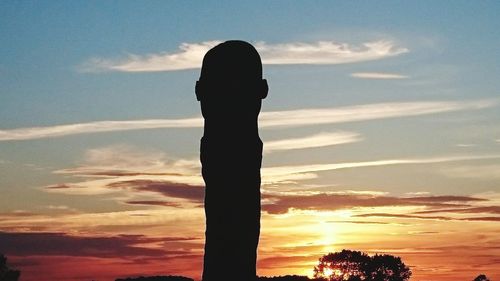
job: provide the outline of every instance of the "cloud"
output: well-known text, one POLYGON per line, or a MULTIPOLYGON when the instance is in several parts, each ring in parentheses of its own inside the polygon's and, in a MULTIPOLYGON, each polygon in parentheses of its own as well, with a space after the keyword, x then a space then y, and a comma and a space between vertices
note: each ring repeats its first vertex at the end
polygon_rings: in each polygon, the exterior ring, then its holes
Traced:
POLYGON ((301 269, 305 267, 311 267, 311 261, 315 261, 319 258, 315 255, 287 255, 285 256, 275 256, 260 258, 258 261, 258 268, 265 269, 288 269, 288 273, 296 271, 297 269, 301 269))
POLYGON ((448 208, 444 209, 430 210, 415 212, 415 214, 422 214, 443 213, 482 213, 499 214, 500 216, 500 206, 481 206, 483 207, 462 208, 448 208))
POLYGON ((202 126, 202 122, 201 118, 187 118, 183 119, 154 119, 142 120, 120 121, 99 121, 93 122, 51 126, 43 127, 35 127, 6 130, 0 130, 0 141, 13 140, 23 140, 58 137, 77 134, 107 132, 144 129, 167 128, 185 128, 200 127, 202 126))
MULTIPOLYGON (((63 231, 69 233, 104 233, 108 234, 125 233, 143 233, 146 227, 148 234, 162 236, 167 225, 170 233, 175 233, 175 236, 182 236, 186 235, 200 237, 203 235, 202 230, 198 226, 203 223, 204 218, 202 209, 198 208, 190 208, 183 204, 182 206, 188 208, 143 208, 140 210, 132 210, 124 211, 122 207, 120 211, 81 213, 55 212, 37 214, 33 216, 19 216, 7 214, 2 214, 0 217, 2 224, 2 229, 17 232, 59 232, 63 231), (178 225, 179 220, 184 222, 178 225)), ((121 199, 124 201, 135 201, 133 200, 121 199)), ((157 194, 154 200, 158 200, 157 194)), ((160 196, 162 199, 166 197, 160 196)), ((174 202, 174 200, 167 200, 174 202)))
POLYGON ((465 218, 461 220, 472 221, 487 221, 496 222, 500 222, 500 217, 468 217, 470 218, 465 218))
MULTIPOLYGON (((410 116, 415 116, 466 110, 475 110, 492 107, 499 103, 495 100, 477 100, 473 101, 437 101, 403 102, 381 103, 349 106, 333 108, 299 109, 282 111, 262 112, 259 119, 260 128, 293 127, 361 121, 410 116)), ((146 129, 175 128, 198 128, 203 126, 203 121, 201 117, 194 117, 181 119, 155 119, 120 121, 101 121, 41 127, 32 127, 0 130, 0 141, 26 140, 59 137, 79 134, 122 131, 146 129)))
POLYGON ((351 73, 351 77, 357 78, 372 79, 405 79, 409 78, 408 76, 399 74, 391 73, 371 72, 357 72, 355 73, 351 73))
POLYGON ((476 147, 477 145, 478 144, 466 143, 459 143, 461 144, 456 144, 455 146, 464 148, 471 147, 476 147))
POLYGON ((496 100, 478 100, 474 101, 433 101, 411 102, 400 102, 359 105, 336 108, 310 109, 268 112, 262 112, 259 120, 261 128, 270 127, 277 127, 290 126, 288 127, 311 125, 343 123, 348 122, 372 120, 388 118, 423 115, 464 110, 471 110, 492 107, 498 104, 496 100))
POLYGON ((430 195, 430 192, 426 191, 420 191, 416 192, 407 192, 404 194, 411 196, 417 196, 430 195))
POLYGON ((273 177, 284 176, 292 174, 307 174, 324 171, 343 169, 354 168, 371 167, 392 165, 413 164, 428 164, 450 162, 487 159, 495 159, 500 158, 500 155, 491 154, 487 155, 474 155, 433 157, 425 158, 390 159, 384 160, 365 161, 355 162, 334 163, 320 164, 296 165, 261 168, 263 176, 273 177))
POLYGON ((271 214, 282 214, 287 212, 292 209, 324 211, 326 210, 330 211, 344 209, 364 207, 408 206, 441 207, 458 207, 463 206, 471 202, 484 201, 486 199, 464 196, 438 196, 416 197, 404 197, 376 196, 353 194, 340 194, 319 193, 311 195, 303 194, 290 195, 278 194, 264 194, 263 199, 270 203, 264 204, 261 208, 271 214))
POLYGON ((355 215, 355 217, 380 217, 399 218, 420 219, 443 220, 448 220, 471 221, 479 221, 500 222, 500 217, 493 217, 495 216, 487 217, 475 217, 457 218, 449 216, 425 216, 419 215, 403 214, 381 213, 369 213, 365 214, 355 215))
POLYGON ((264 151, 268 153, 271 152, 285 150, 303 149, 308 148, 313 148, 329 146, 348 143, 357 142, 362 140, 359 134, 351 132, 322 132, 322 133, 300 138, 296 138, 286 139, 271 141, 267 141, 264 146, 264 151))
MULTIPOLYGON (((163 152, 151 149, 146 150, 127 145, 112 145, 103 147, 89 149, 85 152, 82 163, 76 167, 57 170, 52 173, 74 176, 85 180, 47 185, 42 189, 48 192, 78 195, 89 195, 114 193, 129 196, 149 190, 156 193, 181 192, 178 190, 189 190, 193 192, 191 187, 200 187, 203 183, 200 173, 201 166, 198 159, 189 160, 183 159, 168 159, 163 152)), ((127 198, 127 200, 139 200, 135 198, 127 198)), ((150 198, 141 198, 140 200, 150 200, 150 198)))
MULTIPOLYGON (((128 197, 126 201, 153 200, 153 198, 129 198, 149 191, 187 200, 193 203, 200 203, 203 197, 203 182, 200 173, 201 166, 198 159, 189 160, 181 159, 175 160, 167 159, 163 153, 158 151, 142 151, 132 147, 121 145, 90 149, 85 154, 83 163, 77 167, 58 170, 53 173, 83 177, 85 181, 60 183, 45 186, 44 190, 49 192, 78 195, 87 195, 120 193, 128 197)), ((262 183, 265 188, 269 186, 278 184, 281 186, 299 181, 318 177, 317 173, 341 169, 410 164, 426 164, 500 158, 500 155, 491 155, 462 155, 423 158, 391 159, 376 160, 370 161, 332 163, 265 167, 261 169, 262 183)), ((302 143, 288 140, 278 145, 273 148, 290 149, 302 143)))
POLYGON ((114 280, 118 277, 165 273, 177 273, 182 272, 183 275, 196 276, 201 268, 203 245, 194 241, 198 239, 189 236, 181 237, 152 237, 141 235, 120 235, 106 236, 98 235, 90 236, 72 235, 62 232, 36 232, 32 233, 20 232, 0 232, 0 248, 8 257, 11 265, 21 270, 24 280, 39 280, 41 275, 46 280, 90 280, 95 279, 114 280))
POLYGON ((197 203, 202 203, 204 196, 204 190, 203 186, 196 186, 185 184, 175 183, 162 181, 144 180, 133 180, 131 181, 118 181, 107 185, 108 187, 113 188, 131 188, 136 191, 143 192, 141 191, 146 191, 159 193, 167 197, 172 198, 176 198, 185 199, 197 203))
POLYGON ((452 220, 452 218, 451 217, 441 216, 424 216, 416 215, 402 214, 382 213, 367 213, 369 214, 365 214, 355 215, 355 217, 380 217, 401 218, 407 218, 424 219, 445 220, 452 220))
POLYGON ((82 165, 75 168, 63 169, 55 171, 56 174, 65 174, 78 175, 88 177, 126 177, 149 176, 179 177, 188 174, 193 174, 195 170, 199 170, 199 160, 173 159, 167 159, 164 152, 151 149, 141 149, 128 145, 118 144, 95 148, 85 150, 84 159, 82 165))
MULTIPOLYGON (((407 48, 397 46, 394 42, 386 40, 380 40, 363 43, 357 46, 331 41, 320 41, 312 43, 299 42, 295 43, 271 44, 263 42, 254 43, 255 48, 259 51, 263 64, 276 65, 298 64, 323 65, 352 63, 375 60, 396 56, 409 52, 407 48)), ((129 54, 126 58, 116 59, 93 58, 80 65, 77 69, 83 72, 102 72, 106 71, 137 72, 174 71, 188 69, 193 69, 201 67, 203 57, 207 51, 223 41, 206 41, 199 43, 182 43, 177 52, 164 52, 155 54, 141 55, 129 54)))
POLYGON ((119 278, 125 279, 131 276, 183 274, 181 275, 197 278, 202 267, 203 255, 197 254, 174 255, 170 256, 154 257, 149 256, 105 258, 93 257, 40 255, 32 256, 9 256, 10 265, 22 271, 22 280, 40 280, 40 275, 45 280, 115 280, 119 278))
POLYGON ((134 205, 149 205, 158 206, 177 207, 181 207, 181 204, 175 202, 171 202, 154 200, 130 200, 132 201, 128 201, 124 202, 127 204, 134 205))
POLYGON ((12 217, 28 217, 37 216, 37 214, 29 211, 23 210, 15 210, 13 211, 0 213, 0 218, 5 217, 5 218, 12 217))
POLYGON ((44 188, 51 190, 50 189, 56 190, 63 189, 68 189, 73 187, 69 184, 52 184, 54 185, 49 185, 44 188))
POLYGON ((151 247, 156 243, 168 241, 182 241, 187 238, 171 237, 153 238, 140 235, 99 236, 95 237, 70 235, 63 233, 41 232, 33 232, 29 233, 19 232, 0 232, 0 248, 2 252, 8 255, 22 256, 45 255, 98 257, 99 258, 148 256, 158 257, 179 254, 186 254, 190 252, 179 250, 169 250, 151 247), (146 247, 147 243, 150 247, 146 247))

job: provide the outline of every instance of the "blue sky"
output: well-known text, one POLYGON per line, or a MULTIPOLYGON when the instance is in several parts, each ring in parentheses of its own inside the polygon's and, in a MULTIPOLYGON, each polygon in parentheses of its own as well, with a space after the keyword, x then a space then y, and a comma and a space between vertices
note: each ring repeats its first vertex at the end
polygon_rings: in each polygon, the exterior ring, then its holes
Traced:
MULTIPOLYGON (((279 1, 250 3, 214 2, 142 2, 30 2, 2 2, 0 32, 4 42, 0 47, 1 129, 14 129, 113 120, 172 119, 199 116, 199 109, 193 94, 193 85, 199 74, 196 68, 177 71, 82 71, 82 66, 96 58, 112 61, 124 60, 131 54, 141 56, 178 52, 182 43, 192 44, 214 40, 239 39, 269 44, 308 43, 331 41, 359 48, 363 43, 384 40, 405 51, 400 54, 352 63, 316 65, 312 64, 270 65, 264 68, 272 90, 264 104, 263 111, 337 107, 396 102, 494 102, 498 95, 498 58, 496 51, 500 38, 497 31, 497 2, 385 2, 319 2, 313 5, 307 2, 284 3, 279 1), (405 79, 365 79, 352 74, 372 72, 399 75, 405 79)), ((497 123, 499 116, 496 106, 487 106, 481 110, 463 111, 374 121, 341 123, 331 127, 324 125, 262 131, 263 138, 274 139, 302 136, 324 131, 365 131, 371 139, 336 152, 335 156, 350 160, 362 158, 393 158, 482 152, 491 153, 498 149, 496 139, 500 138, 497 123)), ((153 147, 168 151, 176 157, 195 157, 200 130, 183 129, 113 132, 69 136, 60 138, 8 141, 1 143, 4 161, 62 167, 81 156, 87 148, 127 142, 139 147, 153 147), (179 148, 179 141, 187 145, 179 148)), ((279 157, 269 157, 268 163, 304 163, 306 158, 326 161, 324 150, 292 150, 297 156, 284 161, 279 157)), ((11 179, 22 182, 27 179, 11 179)))
MULTIPOLYGON (((268 150, 264 156, 264 194, 297 196, 306 194, 365 194, 403 198, 414 196, 467 196, 489 200, 478 204, 497 208, 500 203, 500 110, 499 1, 266 1, 1 1, 0 6, 0 188, 0 216, 5 215, 10 220, 0 225, 0 230, 15 229, 15 223, 38 228, 38 220, 17 221, 16 212, 32 212, 48 221, 55 210, 61 210, 61 216, 78 214, 83 222, 99 214, 167 211, 183 218, 183 212, 201 211, 186 199, 164 194, 166 199, 181 202, 183 209, 129 203, 156 197, 149 193, 140 193, 132 187, 119 191, 111 190, 112 184, 136 180, 180 183, 198 186, 200 181, 198 158, 201 129, 199 106, 194 94, 194 85, 199 75, 200 57, 217 41, 240 39, 253 43, 261 54, 270 91, 263 103, 260 134, 268 150), (177 171, 182 178, 146 176, 151 172, 177 171), (113 175, 116 171, 145 174, 133 178, 113 175)), ((291 221, 303 219, 300 206, 290 206, 291 221)), ((494 220, 477 227, 489 233, 499 228, 494 220)), ((170 232, 181 233, 191 225, 182 221, 170 232)), ((362 212, 366 205, 350 206, 348 212, 362 212)), ((272 226, 278 215, 270 213, 265 218, 272 226)), ((46 229, 67 234, 68 227, 46 229)), ((409 210, 394 208, 390 212, 401 214, 409 210)), ((320 201, 312 209, 324 208, 320 201)), ((132 222, 128 234, 136 231, 132 222)), ((430 204, 423 207, 434 210, 435 205, 430 204)), ((109 224, 109 219, 96 223, 109 224)))

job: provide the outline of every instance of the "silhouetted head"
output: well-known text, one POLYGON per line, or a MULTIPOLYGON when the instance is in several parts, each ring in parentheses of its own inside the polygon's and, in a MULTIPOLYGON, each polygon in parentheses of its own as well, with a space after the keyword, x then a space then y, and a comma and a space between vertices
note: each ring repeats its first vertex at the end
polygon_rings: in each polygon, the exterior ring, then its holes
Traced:
POLYGON ((204 57, 199 81, 196 84, 196 93, 197 99, 201 102, 202 112, 204 117, 224 117, 228 118, 235 117, 243 117, 243 115, 258 115, 261 104, 261 100, 267 96, 268 88, 267 81, 262 78, 262 65, 260 57, 255 48, 247 42, 233 40, 235 41, 227 41, 216 46, 207 52, 204 57))

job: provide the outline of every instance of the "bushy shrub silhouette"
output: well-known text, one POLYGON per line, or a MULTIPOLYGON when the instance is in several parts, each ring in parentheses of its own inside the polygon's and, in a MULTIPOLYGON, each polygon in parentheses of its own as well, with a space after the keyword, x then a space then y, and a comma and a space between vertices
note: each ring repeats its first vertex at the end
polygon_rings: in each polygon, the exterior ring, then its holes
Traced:
POLYGON ((0 254, 0 281, 15 281, 19 280, 20 275, 20 271, 11 269, 7 266, 7 257, 6 257, 2 254, 0 254))

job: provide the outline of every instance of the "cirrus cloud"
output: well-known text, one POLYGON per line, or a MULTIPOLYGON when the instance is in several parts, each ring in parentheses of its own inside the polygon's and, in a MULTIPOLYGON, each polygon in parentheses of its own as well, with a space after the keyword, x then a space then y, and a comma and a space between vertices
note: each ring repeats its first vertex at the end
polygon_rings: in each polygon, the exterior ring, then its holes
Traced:
MULTIPOLYGON (((498 100, 482 100, 444 101, 391 102, 328 108, 295 109, 291 110, 262 112, 259 119, 261 128, 293 127, 352 122, 411 116, 416 116, 467 110, 476 110, 493 107, 498 104, 498 100)), ((109 132, 149 129, 172 128, 199 128, 204 125, 201 117, 178 119, 154 119, 119 121, 101 121, 40 127, 31 127, 0 130, 0 141, 27 140, 60 137, 79 134, 109 132)))
POLYGON ((361 141, 362 139, 358 133, 348 132, 324 132, 317 134, 313 135, 299 138, 294 138, 278 140, 270 141, 266 142, 264 148, 264 152, 268 153, 271 152, 285 150, 291 150, 309 148, 313 148, 329 146, 341 144, 351 143, 361 141))
MULTIPOLYGON (((255 48, 259 51, 263 63, 273 65, 300 64, 340 64, 361 62, 381 59, 407 53, 409 49, 397 46, 394 42, 387 40, 377 40, 363 43, 359 45, 354 45, 332 41, 319 41, 312 43, 296 42, 292 43, 270 44, 263 42, 255 42, 255 48)), ((177 51, 143 55, 130 54, 125 58, 111 59, 95 57, 85 62, 77 68, 83 72, 103 72, 107 71, 136 72, 175 71, 179 70, 199 68, 205 53, 213 47, 222 42, 218 40, 195 43, 182 43, 177 51)))
POLYGON ((409 78, 408 76, 399 74, 391 73, 371 72, 358 72, 350 74, 352 75, 350 76, 356 78, 373 79, 404 79, 409 78))

